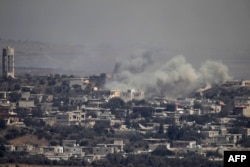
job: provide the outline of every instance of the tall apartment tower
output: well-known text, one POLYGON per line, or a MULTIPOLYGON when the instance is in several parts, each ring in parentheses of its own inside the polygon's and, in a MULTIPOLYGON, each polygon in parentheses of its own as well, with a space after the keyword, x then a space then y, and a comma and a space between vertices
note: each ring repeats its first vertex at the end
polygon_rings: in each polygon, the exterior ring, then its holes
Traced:
POLYGON ((14 48, 12 48, 9 46, 5 47, 7 48, 3 48, 2 63, 2 67, 3 77, 6 78, 10 77, 14 78, 14 48))

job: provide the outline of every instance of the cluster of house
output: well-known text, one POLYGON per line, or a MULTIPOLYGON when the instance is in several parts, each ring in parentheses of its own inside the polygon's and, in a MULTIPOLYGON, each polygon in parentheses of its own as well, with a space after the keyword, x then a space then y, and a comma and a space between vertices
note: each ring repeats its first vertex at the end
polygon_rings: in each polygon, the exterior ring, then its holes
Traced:
MULTIPOLYGON (((75 125, 79 125, 89 127, 93 127, 97 121, 108 121, 111 127, 115 125, 120 125, 114 129, 115 133, 145 133, 150 132, 157 133, 160 124, 151 122, 146 125, 139 124, 139 127, 127 127, 124 119, 118 118, 111 113, 110 109, 104 108, 101 106, 113 97, 119 97, 125 101, 135 99, 139 100, 144 99, 144 92, 132 89, 127 91, 113 90, 101 90, 97 88, 93 88, 91 97, 82 95, 80 96, 72 96, 68 98, 68 105, 73 107, 65 111, 59 111, 58 107, 53 106, 53 102, 54 96, 46 94, 31 94, 33 86, 25 86, 25 91, 20 91, 21 97, 17 103, 11 103, 8 99, 8 95, 12 92, 0 92, 0 117, 6 120, 7 125, 25 126, 20 117, 13 111, 17 108, 24 108, 30 110, 35 107, 39 107, 45 114, 41 119, 47 124, 51 126, 56 125, 62 125, 66 126, 75 125)), ((206 137, 197 145, 197 141, 174 141, 168 144, 167 140, 151 138, 145 140, 149 145, 148 149, 137 150, 135 153, 140 153, 151 152, 160 145, 165 147, 175 152, 188 152, 193 151, 197 153, 204 154, 208 151, 221 151, 227 149, 238 149, 237 143, 241 140, 243 136, 250 136, 250 128, 244 128, 238 133, 229 133, 233 125, 232 122, 238 118, 232 117, 218 118, 217 122, 204 125, 199 125, 201 130, 196 132, 202 134, 206 137)), ((140 122, 144 111, 150 111, 152 117, 167 118, 171 118, 176 125, 181 126, 193 126, 194 122, 184 122, 179 120, 181 115, 195 115, 212 114, 221 112, 222 108, 225 104, 222 102, 209 99, 205 99, 181 98, 170 100, 163 97, 156 97, 149 101, 153 105, 147 106, 133 106, 129 109, 117 109, 117 111, 124 115, 134 113, 139 113, 139 117, 130 121, 135 122, 140 122), (199 107, 194 106, 199 103, 199 107)), ((79 158, 83 158, 89 161, 103 157, 110 153, 123 152, 124 142, 120 139, 116 139, 113 144, 98 144, 94 147, 88 147, 80 146, 74 141, 64 141, 62 146, 40 146, 40 147, 29 145, 6 145, 9 151, 26 151, 32 154, 42 154, 52 160, 65 159, 72 157, 79 158)), ((250 97, 234 97, 235 111, 240 115, 250 117, 250 97)), ((86 78, 71 79, 69 86, 73 89, 74 85, 81 85, 82 90, 89 81, 87 77, 86 78)), ((167 124, 163 126, 166 133, 169 126, 167 124)), ((62 101, 59 105, 63 106, 65 102, 62 101)))
MULTIPOLYGON (((118 138, 113 141, 114 142, 109 144, 105 143, 100 143, 93 147, 79 146, 75 140, 63 140, 63 144, 59 146, 49 146, 23 145, 5 145, 6 149, 13 152, 21 152, 25 151, 32 155, 38 154, 46 156, 49 160, 67 160, 70 158, 83 159, 89 162, 91 162, 98 159, 105 158, 106 155, 115 153, 132 154, 149 154, 153 151, 158 147, 164 147, 176 153, 186 153, 193 152, 202 155, 206 156, 207 152, 216 152, 223 155, 224 151, 228 150, 232 151, 241 150, 249 151, 249 148, 243 148, 238 145, 238 143, 242 138, 244 136, 250 136, 250 128, 242 128, 239 133, 229 133, 230 129, 234 126, 232 123, 235 118, 221 118, 215 123, 209 123, 205 125, 199 125, 201 130, 197 130, 197 134, 200 133, 204 135, 204 137, 197 145, 198 141, 174 140, 170 143, 167 139, 161 138, 147 138, 142 140, 148 143, 148 148, 137 149, 133 152, 129 153, 124 153, 124 146, 130 142, 118 138)), ((138 133, 153 132, 157 133, 157 129, 159 129, 159 124, 150 124, 146 127, 142 125, 137 129, 129 129, 121 126, 120 129, 117 129, 117 133, 138 133)), ((195 122, 179 122, 179 126, 192 126, 195 122)), ((167 127, 170 125, 164 125, 164 128, 167 132, 167 127)))
POLYGON ((230 86, 243 87, 241 86, 245 87, 249 87, 250 85, 250 80, 230 80, 228 81, 227 81, 221 84, 223 85, 221 86, 232 87, 230 86))
MULTIPOLYGON (((140 100, 144 99, 144 92, 140 90, 134 89, 129 89, 124 91, 124 90, 113 89, 109 90, 105 89, 100 89, 96 86, 95 85, 92 89, 92 95, 97 98, 98 97, 107 98, 105 99, 110 99, 115 97, 119 97, 120 98, 126 102, 134 99, 136 100, 140 100)), ((78 85, 80 86, 82 90, 86 88, 86 86, 90 83, 90 79, 88 77, 84 77, 82 78, 71 78, 69 81, 69 85, 72 89, 74 86, 74 85, 78 85)))
POLYGON ((123 140, 114 140, 112 144, 98 144, 94 147, 79 146, 79 144, 77 144, 76 140, 63 140, 62 146, 38 146, 26 144, 24 145, 5 145, 5 147, 8 151, 15 152, 26 152, 30 154, 31 155, 43 155, 49 159, 52 160, 67 160, 72 157, 76 159, 83 159, 89 162, 91 162, 98 159, 104 158, 107 154, 111 154, 123 152, 123 149, 124 145, 123 140))

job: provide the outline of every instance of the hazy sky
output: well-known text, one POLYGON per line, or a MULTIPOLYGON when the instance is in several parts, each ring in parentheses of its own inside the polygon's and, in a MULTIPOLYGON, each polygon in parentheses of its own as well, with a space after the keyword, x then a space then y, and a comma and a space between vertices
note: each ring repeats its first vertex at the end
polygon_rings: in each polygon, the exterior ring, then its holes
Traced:
MULTIPOLYGON (((170 54, 181 53, 188 57, 189 56, 194 59, 207 57, 212 58, 222 55, 237 56, 246 58, 250 56, 250 0, 0 0, 0 37, 8 39, 33 40, 56 43, 77 44, 93 47, 109 48, 113 49, 122 48, 149 48, 168 49, 170 54)), ((111 50, 107 53, 113 53, 111 50)))

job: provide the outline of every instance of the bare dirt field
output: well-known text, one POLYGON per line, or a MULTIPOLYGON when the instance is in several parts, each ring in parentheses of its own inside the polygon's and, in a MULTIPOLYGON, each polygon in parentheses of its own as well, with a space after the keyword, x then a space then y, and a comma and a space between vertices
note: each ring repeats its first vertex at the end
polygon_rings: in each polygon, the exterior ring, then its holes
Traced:
POLYGON ((48 141, 45 139, 44 138, 39 140, 37 137, 37 136, 29 134, 21 137, 19 137, 9 141, 11 143, 9 144, 18 145, 28 144, 40 146, 44 145, 48 145, 48 141))

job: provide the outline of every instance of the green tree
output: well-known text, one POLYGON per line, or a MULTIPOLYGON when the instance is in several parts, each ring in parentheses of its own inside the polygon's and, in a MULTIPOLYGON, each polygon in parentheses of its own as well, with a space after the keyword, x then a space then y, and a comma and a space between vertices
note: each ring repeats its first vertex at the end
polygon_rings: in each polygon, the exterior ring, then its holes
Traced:
POLYGON ((138 100, 132 99, 134 100, 128 101, 128 105, 129 105, 132 106, 130 105, 141 106, 149 106, 150 105, 147 101, 143 99, 142 100, 138 100))
POLYGON ((43 115, 43 111, 39 108, 34 108, 32 111, 32 116, 35 117, 42 117, 43 115))
POLYGON ((123 160, 123 158, 122 154, 108 154, 106 157, 109 161, 111 164, 116 165, 117 164, 121 164, 122 160, 123 160))
POLYGON ((57 83, 55 79, 50 79, 49 81, 48 79, 48 84, 49 86, 53 86, 57 84, 55 83, 57 83))
POLYGON ((18 137, 24 134, 20 133, 17 129, 9 129, 5 135, 5 137, 4 135, 5 139, 10 140, 18 137))
POLYGON ((111 98, 106 105, 106 107, 111 109, 112 111, 116 109, 125 107, 125 103, 126 104, 121 98, 115 97, 116 98, 111 98))
POLYGON ((3 129, 7 128, 6 127, 6 123, 5 120, 1 119, 0 120, 0 130, 3 129))
POLYGON ((165 145, 159 145, 152 153, 153 155, 162 156, 170 155, 174 155, 174 152, 171 151, 167 149, 165 145))
POLYGON ((110 128, 110 122, 108 121, 96 121, 96 122, 93 128, 94 128, 94 131, 98 134, 103 134, 105 131, 105 129, 110 128))
POLYGON ((164 128, 162 122, 159 127, 158 133, 161 134, 165 133, 164 132, 164 128))
POLYGON ((239 142, 239 144, 243 147, 248 147, 249 149, 250 145, 250 137, 246 137, 242 138, 239 142))
POLYGON ((17 91, 21 89, 21 86, 19 84, 15 84, 14 86, 14 90, 17 91))
POLYGON ((217 157, 221 158, 222 157, 221 153, 220 155, 218 151, 208 151, 206 155, 208 157, 217 157))
POLYGON ((73 90, 81 90, 81 85, 77 84, 75 84, 71 86, 75 89, 73 90))
POLYGON ((6 150, 5 146, 1 143, 0 144, 0 157, 4 157, 6 150))
POLYGON ((124 147, 124 151, 127 153, 132 153, 134 150, 135 149, 133 145, 129 144, 126 144, 124 147))
POLYGON ((131 128, 131 124, 132 126, 130 119, 126 118, 125 121, 125 123, 123 124, 125 124, 127 128, 131 128))
POLYGON ((12 102, 18 102, 20 100, 21 96, 20 94, 16 92, 12 92, 11 94, 10 92, 9 100, 12 102))
POLYGON ((41 79, 39 82, 40 85, 45 85, 46 81, 45 83, 45 80, 41 79))
POLYGON ((53 88, 51 87, 47 87, 45 91, 46 94, 53 94, 54 92, 53 88))
POLYGON ((168 138, 172 139, 173 140, 177 139, 178 132, 179 130, 177 126, 171 125, 173 126, 169 126, 168 129, 167 134, 168 138))

